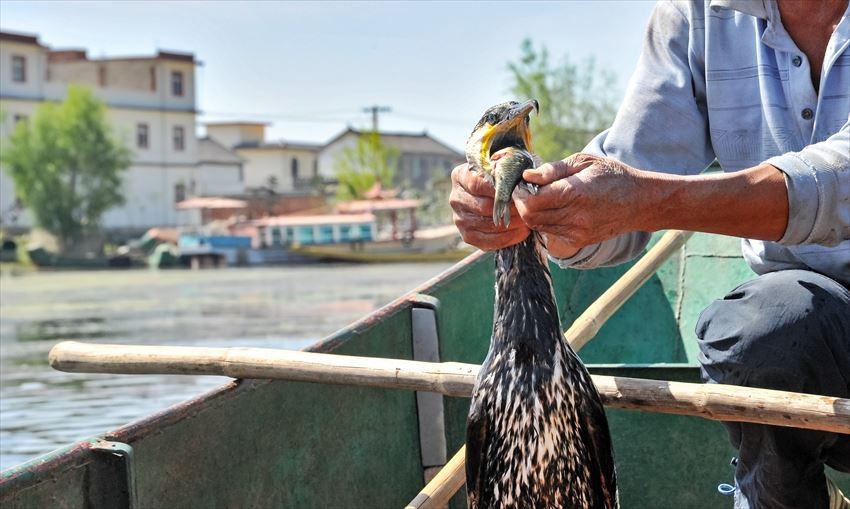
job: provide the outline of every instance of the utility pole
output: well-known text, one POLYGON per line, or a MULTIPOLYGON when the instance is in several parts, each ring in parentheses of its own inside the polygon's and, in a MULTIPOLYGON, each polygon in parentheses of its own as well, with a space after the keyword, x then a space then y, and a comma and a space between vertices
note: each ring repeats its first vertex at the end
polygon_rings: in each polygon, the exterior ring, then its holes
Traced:
POLYGON ((391 111, 391 108, 388 106, 384 106, 374 105, 372 106, 363 108, 363 113, 372 113, 372 128, 374 132, 378 133, 378 113, 386 113, 391 111))

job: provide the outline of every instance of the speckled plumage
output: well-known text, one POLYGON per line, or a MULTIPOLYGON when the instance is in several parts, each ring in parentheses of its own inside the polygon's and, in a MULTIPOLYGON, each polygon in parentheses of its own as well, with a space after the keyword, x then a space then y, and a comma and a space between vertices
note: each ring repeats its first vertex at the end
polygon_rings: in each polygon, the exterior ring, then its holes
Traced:
MULTIPOLYGON (((563 338, 544 247, 539 234, 533 232, 524 242, 496 251, 496 292, 493 332, 489 351, 476 380, 467 426, 466 463, 469 508, 613 508, 618 506, 616 480, 609 430, 600 397, 585 367, 563 338)), ((502 178, 494 171, 493 179, 502 178)))

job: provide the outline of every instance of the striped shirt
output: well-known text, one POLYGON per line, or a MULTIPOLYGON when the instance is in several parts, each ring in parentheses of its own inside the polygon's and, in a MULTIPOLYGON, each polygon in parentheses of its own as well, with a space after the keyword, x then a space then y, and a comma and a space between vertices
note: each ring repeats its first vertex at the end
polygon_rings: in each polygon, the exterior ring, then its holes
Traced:
MULTIPOLYGON (((814 270, 850 286, 850 48, 850 6, 845 12, 829 42, 822 67, 819 94, 812 84, 808 59, 783 28, 775 0, 695 0, 691 2, 660 1, 651 16, 639 65, 629 84, 625 99, 611 128, 594 138, 584 152, 611 157, 642 170, 696 175, 715 159, 727 173, 769 162, 784 173, 788 191, 789 215, 786 231, 778 242, 742 239, 742 246, 745 259, 757 274, 791 268, 814 270)), ((580 250, 574 257, 556 261, 563 267, 587 268, 620 263, 637 255, 645 247, 650 234, 636 231, 580 250)))

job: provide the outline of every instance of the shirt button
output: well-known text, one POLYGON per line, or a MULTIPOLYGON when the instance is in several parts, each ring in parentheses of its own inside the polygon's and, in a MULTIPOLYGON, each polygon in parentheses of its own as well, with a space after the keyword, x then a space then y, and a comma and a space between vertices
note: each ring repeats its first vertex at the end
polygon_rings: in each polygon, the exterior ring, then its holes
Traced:
POLYGON ((813 112, 810 108, 806 108, 802 110, 801 115, 804 120, 809 120, 813 118, 813 112))
POLYGON ((800 67, 802 63, 802 58, 799 56, 795 56, 792 60, 792 64, 796 67, 800 67))

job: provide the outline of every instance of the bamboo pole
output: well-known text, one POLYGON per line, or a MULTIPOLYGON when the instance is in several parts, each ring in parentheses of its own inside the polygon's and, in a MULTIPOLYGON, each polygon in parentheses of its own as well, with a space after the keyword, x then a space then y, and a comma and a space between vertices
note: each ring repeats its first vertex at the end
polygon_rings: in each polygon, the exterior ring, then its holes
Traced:
MULTIPOLYGON (((89 344, 69 341, 57 344, 49 354, 51 366, 62 371, 96 373, 221 375, 239 378, 277 379, 328 384, 387 388, 434 392, 459 397, 470 397, 479 365, 458 363, 434 363, 382 358, 362 357, 259 348, 206 348, 89 344)), ((605 405, 609 407, 698 416, 710 419, 750 422, 850 434, 850 399, 716 384, 699 384, 591 375, 605 405)), ((452 476, 446 475, 439 478, 448 480, 452 476)), ((463 469, 461 464, 452 470, 463 469)))
POLYGON ((50 366, 60 371, 85 373, 196 375, 214 375, 250 379, 280 379, 294 381, 400 389, 431 392, 460 397, 469 397, 478 365, 447 362, 441 363, 328 354, 279 349, 255 348, 226 348, 95 344, 67 341, 55 345, 48 354, 50 366))
POLYGON ((574 321, 565 333, 565 338, 576 353, 595 336, 603 325, 635 292, 655 274, 662 264, 668 260, 670 256, 679 250, 693 234, 693 232, 676 230, 671 230, 664 234, 652 248, 611 286, 578 317, 574 321))
POLYGON ((404 509, 411 509, 429 507, 441 507, 447 504, 434 501, 448 501, 461 487, 465 482, 465 446, 463 446, 443 467, 432 480, 419 493, 404 509))
MULTIPOLYGON (((594 337, 602 326, 658 269, 669 257, 683 246, 692 235, 690 231, 670 230, 636 263, 595 301, 576 319, 565 333, 565 339, 576 352, 594 337)), ((423 499, 424 503, 417 505, 413 503, 421 497, 416 498, 406 509, 436 509, 446 505, 455 492, 453 492, 442 498, 431 497, 423 499)), ((442 476, 434 478, 419 495, 427 492, 446 493, 435 484, 445 482, 442 476)), ((457 476, 465 476, 464 468, 455 471, 457 476)), ((465 445, 454 457, 465 455, 465 445)), ((458 480, 453 478, 448 481, 453 485, 457 484, 458 480)), ((462 481, 458 487, 463 485, 462 481)))

